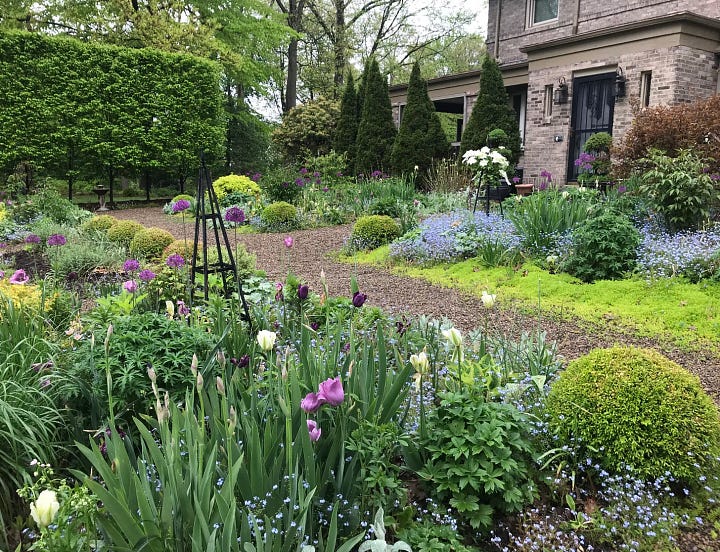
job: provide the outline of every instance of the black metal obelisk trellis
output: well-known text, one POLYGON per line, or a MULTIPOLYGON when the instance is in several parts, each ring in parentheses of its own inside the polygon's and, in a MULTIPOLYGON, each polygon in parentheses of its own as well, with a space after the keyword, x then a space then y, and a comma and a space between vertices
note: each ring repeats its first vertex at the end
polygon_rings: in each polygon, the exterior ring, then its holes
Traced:
POLYGON ((222 215, 217 197, 213 187, 211 174, 202 155, 198 179, 196 195, 195 228, 191 275, 191 302, 197 291, 202 291, 205 299, 209 299, 209 274, 220 274, 223 286, 223 291, 226 297, 230 297, 233 291, 237 290, 242 309, 242 317, 251 325, 249 309, 237 271, 232 249, 222 219, 222 215), (208 257, 209 239, 215 239, 212 245, 217 251, 218 261, 209 262, 208 257), (212 234, 208 235, 208 221, 212 221, 212 234), (202 284, 198 286, 196 276, 202 274, 202 284), (230 276, 234 276, 235 287, 230 286, 230 276))

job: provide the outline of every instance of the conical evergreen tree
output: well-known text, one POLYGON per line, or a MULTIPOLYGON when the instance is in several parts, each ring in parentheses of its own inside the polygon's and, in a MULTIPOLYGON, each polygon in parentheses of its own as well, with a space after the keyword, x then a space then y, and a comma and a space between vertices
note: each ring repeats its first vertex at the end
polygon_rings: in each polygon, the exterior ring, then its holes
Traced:
POLYGON ((361 118, 356 143, 356 153, 355 174, 369 174, 375 170, 387 170, 390 165, 390 156, 396 133, 387 83, 381 75, 378 63, 373 59, 368 70, 361 118))
POLYGON ((351 72, 348 72, 345 89, 342 97, 340 109, 340 115, 333 142, 333 147, 336 152, 346 154, 347 162, 347 167, 354 167, 354 153, 358 127, 357 110, 357 96, 353 77, 351 72))
POLYGON ((392 167, 396 172, 404 174, 411 174, 417 166, 417 175, 423 179, 431 165, 432 159, 447 154, 449 147, 448 141, 442 130, 441 124, 428 93, 426 81, 421 77, 419 64, 416 62, 412 70, 407 91, 407 103, 404 109, 400 126, 393 148, 391 156, 392 167))
POLYGON ((479 94, 466 127, 463 132, 460 149, 460 155, 469 150, 479 149, 486 145, 488 133, 497 128, 504 130, 508 137, 507 147, 511 150, 512 154, 508 156, 511 164, 517 161, 520 151, 520 138, 519 127, 514 110, 510 107, 508 96, 504 87, 500 70, 496 60, 487 55, 483 61, 480 84, 479 94))

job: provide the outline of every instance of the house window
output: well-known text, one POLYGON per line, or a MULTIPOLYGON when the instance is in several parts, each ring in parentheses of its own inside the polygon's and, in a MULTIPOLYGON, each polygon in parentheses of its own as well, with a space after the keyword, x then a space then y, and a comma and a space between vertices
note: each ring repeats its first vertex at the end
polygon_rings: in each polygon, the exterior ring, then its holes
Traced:
POLYGON ((652 78, 652 71, 641 71, 640 88, 640 104, 642 108, 650 106, 650 97, 652 78))
POLYGON ((515 90, 508 93, 510 106, 512 107, 517 119, 521 140, 521 147, 524 147, 525 135, 525 121, 526 115, 527 93, 527 88, 520 90, 515 90))
POLYGON ((528 26, 531 26, 558 19, 558 0, 529 0, 528 8, 528 26))
POLYGON ((546 85, 544 91, 543 113, 545 118, 549 118, 552 114, 553 98, 553 85, 546 85))

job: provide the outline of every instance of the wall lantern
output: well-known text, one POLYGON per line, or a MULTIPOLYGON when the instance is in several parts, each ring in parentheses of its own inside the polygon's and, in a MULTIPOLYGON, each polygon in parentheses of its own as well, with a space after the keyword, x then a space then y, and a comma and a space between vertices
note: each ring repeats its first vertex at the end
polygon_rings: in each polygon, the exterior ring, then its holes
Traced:
POLYGON ((560 77, 558 81, 558 86, 554 93, 554 104, 563 104, 567 103, 569 95, 568 91, 568 87, 566 81, 564 77, 560 77))
POLYGON ((626 93, 626 79, 623 72, 622 68, 618 66, 616 73, 614 94, 616 98, 621 98, 625 97, 626 93))

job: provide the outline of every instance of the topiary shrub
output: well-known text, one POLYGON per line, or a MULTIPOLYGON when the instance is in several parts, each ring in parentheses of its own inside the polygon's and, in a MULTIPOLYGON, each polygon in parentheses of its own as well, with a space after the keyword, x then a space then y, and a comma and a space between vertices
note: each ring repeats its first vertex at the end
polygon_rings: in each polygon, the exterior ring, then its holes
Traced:
POLYGON ((260 195, 260 186, 248 177, 234 174, 230 174, 216 179, 213 183, 213 187, 216 193, 218 200, 221 205, 226 205, 226 200, 231 199, 231 203, 244 203, 258 200, 260 195))
POLYGON ((167 231, 159 228, 152 228, 144 229, 144 228, 135 234, 130 244, 130 252, 133 256, 150 260, 155 260, 160 259, 166 247, 175 241, 173 235, 167 231))
POLYGON ((353 228, 351 236, 351 242, 354 247, 360 249, 373 249, 386 244, 401 236, 401 231, 399 225, 390 217, 386 215, 369 215, 358 218, 353 228))
POLYGON ((144 229, 143 225, 135 221, 127 220, 119 220, 107 230, 107 236, 110 241, 117 243, 125 247, 129 247, 132 240, 137 232, 144 229))
POLYGON ((297 227, 298 223, 298 218, 297 209, 292 205, 284 201, 280 201, 269 205, 264 209, 261 215, 261 224, 264 230, 269 231, 284 231, 291 230, 297 227))
POLYGON ((641 240, 640 235, 628 217, 611 211, 605 211, 581 222, 572 233, 571 255, 562 265, 563 270, 586 282, 598 280, 610 280, 622 277, 634 268, 637 255, 637 249, 641 240))
POLYGON ((111 227, 119 221, 115 218, 110 215, 95 215, 90 219, 84 222, 82 226, 83 230, 90 231, 101 232, 105 232, 111 227))
MULTIPOLYGON (((193 242, 184 240, 175 240, 164 248, 162 252, 161 259, 166 259, 171 255, 176 254, 180 255, 189 263, 191 260, 193 253, 193 242)), ((209 253, 214 249, 209 249, 209 253)))
POLYGON ((598 450, 591 455, 599 460, 605 468, 616 473, 625 465, 630 466, 642 476, 656 478, 667 472, 690 483, 720 452, 720 423, 716 406, 702 388, 698 378, 655 351, 630 347, 615 347, 607 349, 596 349, 572 362, 552 387, 546 399, 550 427, 557 434, 559 446, 579 444, 587 449, 598 450))

